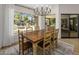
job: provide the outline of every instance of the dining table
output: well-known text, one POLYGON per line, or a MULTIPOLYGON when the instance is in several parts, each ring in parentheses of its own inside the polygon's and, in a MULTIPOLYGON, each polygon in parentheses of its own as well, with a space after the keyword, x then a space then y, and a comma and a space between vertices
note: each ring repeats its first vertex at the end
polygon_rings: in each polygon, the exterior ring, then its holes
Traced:
POLYGON ((24 32, 23 35, 24 37, 32 42, 32 46, 33 50, 31 51, 33 51, 33 55, 37 55, 37 44, 41 41, 42 41, 44 37, 44 33, 47 31, 52 31, 54 29, 50 28, 49 29, 45 29, 32 31, 29 32, 29 31, 24 32))

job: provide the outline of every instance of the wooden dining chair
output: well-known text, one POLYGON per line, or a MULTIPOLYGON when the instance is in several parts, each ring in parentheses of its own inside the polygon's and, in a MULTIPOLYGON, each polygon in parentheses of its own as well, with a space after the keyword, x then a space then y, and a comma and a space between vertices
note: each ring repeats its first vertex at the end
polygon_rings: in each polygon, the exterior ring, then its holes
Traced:
POLYGON ((19 54, 20 54, 24 55, 26 51, 27 52, 29 53, 29 50, 32 49, 32 44, 29 40, 28 42, 23 35, 23 32, 19 30, 18 31, 19 44, 19 54))
POLYGON ((51 39, 51 47, 53 50, 54 52, 54 30, 52 30, 51 34, 52 32, 51 39))
POLYGON ((49 32, 45 32, 44 35, 44 39, 40 42, 38 43, 38 47, 39 51, 43 51, 41 53, 43 52, 43 56, 44 55, 47 53, 51 53, 50 49, 51 47, 51 33, 49 32))
POLYGON ((56 29, 53 31, 52 32, 51 42, 53 50, 56 50, 54 49, 58 47, 57 46, 58 36, 58 29, 56 29))
POLYGON ((57 47, 58 35, 59 29, 56 29, 54 36, 54 42, 56 49, 57 47))

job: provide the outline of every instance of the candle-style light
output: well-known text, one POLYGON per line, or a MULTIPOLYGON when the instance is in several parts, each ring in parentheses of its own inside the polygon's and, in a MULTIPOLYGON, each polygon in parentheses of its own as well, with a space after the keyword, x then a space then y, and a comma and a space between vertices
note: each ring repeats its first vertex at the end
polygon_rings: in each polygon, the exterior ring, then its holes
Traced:
POLYGON ((41 16, 45 16, 50 14, 51 12, 51 8, 47 7, 38 7, 34 9, 35 15, 41 16))

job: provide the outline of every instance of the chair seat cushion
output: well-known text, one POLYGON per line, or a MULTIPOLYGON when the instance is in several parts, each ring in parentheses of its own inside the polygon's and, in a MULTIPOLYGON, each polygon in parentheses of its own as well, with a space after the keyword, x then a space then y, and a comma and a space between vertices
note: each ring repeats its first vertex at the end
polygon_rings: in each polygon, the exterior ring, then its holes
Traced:
MULTIPOLYGON (((38 43, 38 47, 39 45, 42 49, 43 47, 43 41, 42 41, 38 43)), ((45 43, 45 47, 46 47, 51 43, 47 43, 46 45, 45 43)))

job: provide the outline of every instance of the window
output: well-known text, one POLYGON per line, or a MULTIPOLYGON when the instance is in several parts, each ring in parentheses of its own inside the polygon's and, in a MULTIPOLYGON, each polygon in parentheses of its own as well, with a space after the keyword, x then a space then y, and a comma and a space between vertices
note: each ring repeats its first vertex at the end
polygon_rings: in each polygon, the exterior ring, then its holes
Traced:
POLYGON ((46 16, 46 25, 50 26, 54 26, 54 28, 56 23, 55 16, 56 15, 51 16, 53 15, 48 15, 50 16, 46 16))
POLYGON ((26 30, 27 27, 32 27, 34 30, 35 25, 35 21, 33 15, 27 14, 25 13, 15 12, 14 19, 14 30, 16 33, 18 29, 21 29, 26 30))

